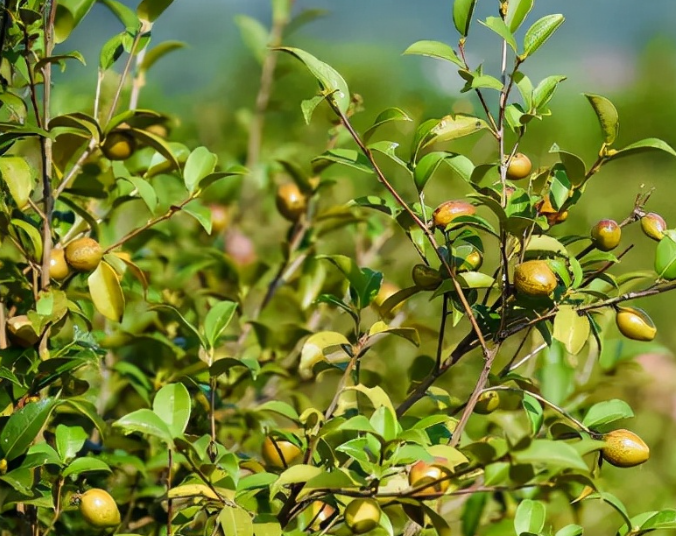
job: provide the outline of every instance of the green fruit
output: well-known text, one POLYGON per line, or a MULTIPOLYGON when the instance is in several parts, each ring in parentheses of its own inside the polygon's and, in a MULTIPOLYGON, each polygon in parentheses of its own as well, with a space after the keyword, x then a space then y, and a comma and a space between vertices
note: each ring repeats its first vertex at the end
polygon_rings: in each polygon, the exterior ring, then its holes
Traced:
POLYGON ((287 183, 279 186, 276 195, 276 206, 281 215, 286 219, 293 222, 297 221, 306 211, 307 205, 307 198, 295 183, 287 183))
POLYGON ((500 397, 497 391, 491 390, 493 391, 486 391, 481 394, 475 406, 474 411, 479 414, 484 415, 490 414, 498 408, 500 404, 500 397))
POLYGON ((439 271, 424 264, 416 264, 412 270, 412 278, 417 287, 424 290, 434 290, 439 287, 443 279, 439 271))
POLYGON ((516 153, 511 159, 507 169, 507 179, 512 180, 518 180, 526 178, 530 175, 532 168, 532 164, 529 158, 525 155, 521 153, 516 153))
POLYGON ((443 203, 436 208, 433 214, 433 220, 434 226, 443 231, 455 218, 462 216, 470 216, 476 214, 476 208, 471 204, 462 200, 451 200, 443 203))
POLYGON ((354 534, 362 534, 370 531, 376 528, 379 524, 382 513, 378 504, 374 499, 355 499, 346 506, 344 514, 345 523, 354 534))
POLYGON ((530 297, 544 297, 548 296, 553 292, 557 285, 557 280, 555 275, 546 262, 541 260, 532 260, 517 265, 514 272, 514 284, 518 293, 530 297))
POLYGON ((608 433, 603 436, 603 440, 605 444, 602 450, 602 458, 612 465, 624 468, 637 466, 647 461, 650 455, 649 448, 643 440, 637 435, 632 432, 625 429, 619 429, 608 433))
POLYGON ((285 469, 302 455, 302 450, 296 445, 286 440, 273 438, 269 436, 265 438, 262 449, 262 456, 268 466, 274 468, 281 469, 285 469))
POLYGON ((96 269, 102 259, 103 251, 99 243, 92 238, 84 237, 73 241, 68 244, 65 249, 65 258, 69 265, 76 270, 82 272, 87 272, 96 269))
POLYGON ((109 493, 104 490, 95 488, 87 491, 78 498, 80 502, 79 507, 80 512, 85 521, 90 525, 97 528, 102 528, 115 527, 121 523, 120 513, 115 501, 109 493))
POLYGON ((136 147, 135 139, 129 134, 119 131, 113 131, 107 135, 101 148, 101 150, 106 158, 117 161, 128 159, 133 153, 136 147))
POLYGON ((591 233, 592 242, 596 248, 602 251, 610 251, 618 246, 620 242, 622 233, 619 225, 613 220, 606 219, 600 221, 592 228, 591 233))
POLYGON ((656 334, 657 330, 652 320, 646 312, 641 309, 632 307, 623 307, 618 310, 616 317, 616 323, 619 330, 624 336, 630 339, 640 341, 649 341, 653 340, 656 334))
POLYGON ((659 214, 653 213, 649 213, 640 219, 642 229, 645 235, 654 240, 659 241, 664 237, 664 232, 667 228, 667 225, 665 221, 659 214))
POLYGON ((66 261, 64 249, 60 248, 55 248, 51 250, 49 272, 50 278, 59 281, 63 281, 70 273, 70 269, 66 261))

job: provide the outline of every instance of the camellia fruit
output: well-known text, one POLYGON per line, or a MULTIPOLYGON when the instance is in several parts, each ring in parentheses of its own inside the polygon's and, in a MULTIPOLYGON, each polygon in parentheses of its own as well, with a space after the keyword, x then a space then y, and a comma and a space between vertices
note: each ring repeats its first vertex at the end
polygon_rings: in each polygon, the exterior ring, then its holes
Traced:
POLYGON ((84 272, 91 271, 97 268, 103 256, 103 251, 99 243, 93 239, 88 237, 84 237, 70 242, 65 249, 65 257, 68 264, 77 271, 84 272))
POLYGON ((128 159, 133 153, 136 147, 135 139, 129 134, 119 131, 113 131, 107 135, 101 147, 101 150, 106 158, 110 160, 119 161, 128 159))
POLYGON ((650 453, 649 448, 646 444, 639 436, 632 432, 625 429, 619 429, 605 434, 602 439, 605 444, 601 452, 603 459, 612 465, 624 468, 636 466, 648 461, 650 453))
POLYGON ((379 524, 382 513, 378 504, 375 500, 367 498, 359 498, 350 502, 345 509, 344 514, 345 523, 350 530, 355 534, 363 534, 376 528, 379 524))
POLYGON ((592 228, 591 233, 592 242, 596 248, 602 251, 610 251, 618 246, 620 242, 622 233, 619 225, 613 220, 606 219, 600 221, 592 228))
POLYGON ((470 252, 463 258, 459 258, 458 272, 477 271, 482 266, 483 262, 483 257, 480 251, 476 249, 472 248, 470 252))
POLYGON ((646 236, 654 240, 659 241, 664 237, 664 232, 667 228, 666 222, 659 214, 653 213, 649 213, 642 217, 640 221, 642 230, 646 236))
POLYGON ((439 287, 443 279, 438 270, 424 264, 416 264, 412 270, 412 278, 416 286, 424 290, 434 290, 439 287))
POLYGON ((461 200, 450 200, 439 205, 435 210, 433 214, 433 222, 434 226, 443 231, 453 220, 461 216, 470 216, 476 214, 476 207, 468 202, 461 200))
MULTIPOLYGON (((398 286, 390 282, 385 281, 382 284, 376 296, 372 299, 371 305, 375 311, 382 315, 382 306, 386 300, 401 290, 398 286)), ((396 305, 389 313, 395 313, 403 307, 403 302, 396 305)))
POLYGON ((331 505, 322 501, 313 501, 309 508, 311 518, 309 528, 314 531, 317 531, 321 530, 321 525, 336 513, 336 509, 331 505))
POLYGON ((49 272, 50 278, 58 281, 62 281, 69 275, 70 269, 65 257, 65 251, 61 248, 53 248, 50 253, 50 261, 49 272))
POLYGON ((87 491, 79 496, 79 509, 82 516, 87 523, 92 526, 98 528, 104 528, 115 527, 121 523, 120 513, 116 503, 112 496, 104 490, 95 488, 87 491))
POLYGON ((416 496, 433 495, 442 494, 450 487, 450 480, 439 480, 450 475, 450 471, 441 465, 420 461, 413 465, 409 472, 408 480, 411 487, 416 488, 428 484, 428 486, 416 492, 416 496))
POLYGON ((295 183, 287 183, 279 186, 277 190, 275 199, 277 208, 281 215, 286 219, 293 222, 297 221, 305 212, 307 207, 307 198, 295 183))
POLYGON ((479 414, 484 415, 490 414, 498 408, 500 404, 500 397, 498 392, 494 390, 489 391, 485 391, 481 393, 475 406, 474 411, 479 414))
POLYGON ((557 280, 554 273, 545 261, 539 260, 531 260, 517 265, 514 272, 514 284, 518 293, 526 296, 535 297, 544 297, 548 296, 553 292, 557 285, 557 280))
POLYGON ((642 341, 649 341, 653 340, 656 334, 657 330, 652 320, 646 312, 641 309, 633 307, 620 307, 616 315, 616 324, 620 332, 626 337, 633 340, 642 341))
POLYGON ((295 444, 287 440, 275 438, 269 436, 264 439, 262 450, 262 456, 264 460, 269 467, 280 469, 285 469, 302 455, 302 450, 295 444))
POLYGON ((510 161, 507 170, 507 179, 512 180, 520 180, 529 176, 532 169, 532 164, 529 158, 525 155, 521 153, 516 153, 510 161))

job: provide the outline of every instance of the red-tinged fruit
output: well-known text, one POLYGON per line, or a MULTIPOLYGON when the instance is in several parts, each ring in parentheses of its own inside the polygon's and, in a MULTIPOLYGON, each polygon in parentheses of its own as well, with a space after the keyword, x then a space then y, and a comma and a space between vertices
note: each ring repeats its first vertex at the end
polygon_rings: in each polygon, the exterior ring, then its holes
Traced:
POLYGON ((439 205, 435 210, 433 214, 433 220, 434 226, 443 231, 452 221, 461 216, 470 216, 476 214, 476 207, 468 202, 461 200, 450 200, 439 205))
POLYGON ((620 243, 622 232, 620 226, 613 220, 605 219, 600 221, 592 228, 591 233, 592 242, 597 249, 607 252, 616 248, 620 243))
POLYGON ((666 221, 658 214, 654 213, 647 213, 640 221, 642 230, 646 236, 654 240, 659 241, 664 237, 664 232, 666 231, 667 227, 666 221))

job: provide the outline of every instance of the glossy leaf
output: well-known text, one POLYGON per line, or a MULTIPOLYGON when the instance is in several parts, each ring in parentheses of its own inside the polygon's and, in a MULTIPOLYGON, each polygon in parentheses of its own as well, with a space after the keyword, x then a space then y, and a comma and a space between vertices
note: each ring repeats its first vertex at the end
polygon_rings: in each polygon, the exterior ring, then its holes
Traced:
POLYGON ((676 157, 676 152, 668 143, 656 138, 647 138, 645 139, 631 144, 607 156, 608 161, 613 161, 624 157, 651 151, 661 151, 676 157))
POLYGON ((614 142, 617 136, 619 128, 619 116, 617 110, 610 100, 602 96, 590 94, 585 95, 595 112, 600 124, 605 145, 610 145, 614 142))
MULTIPOLYGON (((298 370, 301 377, 305 379, 310 379, 313 375, 313 366, 321 361, 327 360, 324 353, 324 350, 331 347, 337 347, 343 345, 347 347, 351 346, 349 340, 341 333, 329 331, 321 331, 310 336, 303 345, 298 370)), ((341 362, 349 361, 350 356, 344 351, 342 357, 332 356, 332 362, 341 362)))
POLYGON ((474 166, 472 162, 465 156, 457 153, 441 152, 431 152, 422 157, 418 162, 414 171, 414 181, 419 192, 422 192, 428 182, 434 173, 442 163, 445 163, 466 181, 470 180, 474 166))
POLYGON ((505 18, 505 22, 512 33, 516 32, 525 19, 526 17, 533 7, 534 0, 510 0, 508 6, 505 18))
POLYGON ((552 14, 544 17, 535 22, 527 31, 524 38, 524 56, 532 55, 535 52, 545 43, 564 21, 563 15, 557 14, 552 14))
POLYGON ((468 34, 476 3, 476 0, 455 0, 453 3, 453 19, 455 27, 462 37, 466 37, 468 34))
POLYGON ((614 399, 595 404, 589 409, 583 420, 583 424, 592 429, 612 423, 618 420, 634 417, 634 413, 632 409, 624 400, 614 399))
POLYGON ((394 107, 393 108, 389 108, 380 113, 376 118, 372 126, 370 127, 364 132, 363 137, 364 142, 368 142, 373 133, 381 126, 391 122, 410 122, 412 120, 405 112, 398 108, 394 107))
POLYGON ((544 421, 544 411, 540 402, 535 398, 527 393, 523 394, 522 404, 525 410, 531 425, 531 433, 534 437, 540 430, 544 421))
POLYGON ((218 520, 225 536, 254 536, 254 525, 251 517, 247 511, 236 506, 224 506, 218 516, 218 520))
POLYGON ((489 129, 488 124, 482 119, 472 116, 462 114, 458 114, 454 116, 448 115, 439 120, 426 137, 421 147, 425 147, 435 143, 450 141, 473 134, 483 129, 489 129))
POLYGON ((568 444, 558 441, 542 439, 536 439, 526 449, 518 451, 512 453, 513 459, 519 463, 539 463, 555 467, 577 469, 587 473, 588 468, 587 465, 577 452, 568 444))
POLYGON ((232 320, 237 309, 237 303, 230 301, 224 301, 216 304, 210 309, 205 318, 204 323, 204 337, 211 347, 215 347, 219 338, 232 320))
POLYGON ((585 345, 591 333, 590 323, 585 314, 579 315, 574 307, 562 305, 555 317, 554 322, 554 330, 553 337, 563 343, 567 351, 573 355, 577 355, 585 345))
POLYGON ((44 398, 36 402, 29 403, 11 415, 4 425, 0 434, 0 450, 3 454, 3 458, 10 461, 25 453, 28 449, 39 433, 56 405, 56 400, 53 398, 44 398))
POLYGON ((345 149, 333 149, 313 159, 313 162, 319 162, 323 160, 334 163, 345 165, 366 173, 373 173, 373 169, 368 158, 361 153, 355 150, 345 149))
POLYGON ((460 67, 464 68, 464 64, 452 47, 444 43, 438 41, 422 40, 411 45, 402 53, 405 55, 419 55, 431 57, 438 59, 449 61, 460 67))
POLYGON ((181 383, 173 383, 164 386, 158 391, 153 402, 153 410, 162 421, 167 425, 168 429, 174 438, 182 436, 186 428, 190 418, 191 406, 191 398, 186 387, 181 383))
POLYGON ((99 459, 91 457, 83 457, 76 459, 64 469, 61 475, 63 478, 74 477, 83 473, 96 472, 112 472, 112 471, 109 465, 103 461, 99 459))
POLYGON ((125 28, 135 30, 140 26, 138 18, 135 12, 127 6, 116 0, 98 0, 103 4, 118 18, 125 28))
POLYGON ((103 260, 88 278, 88 286, 92 300, 98 312, 110 320, 116 321, 120 321, 124 311, 125 301, 120 282, 119 277, 113 268, 103 260))
POLYGON ((211 211, 208 207, 204 206, 200 200, 195 199, 183 206, 182 211, 191 216, 201 225, 208 234, 211 234, 212 228, 212 224, 211 211))
POLYGON ((173 444, 173 436, 168 426, 156 413, 149 409, 144 408, 135 411, 128 414, 114 422, 113 426, 121 428, 124 433, 128 434, 136 432, 158 438, 171 447, 173 444))
POLYGON ((184 181, 188 192, 192 194, 199 186, 200 181, 208 175, 214 172, 217 161, 217 156, 204 147, 199 147, 191 152, 187 160, 183 171, 184 181))
POLYGON ((144 21, 153 22, 173 3, 173 0, 142 0, 137 8, 137 14, 140 20, 144 21))
POLYGON ((36 172, 24 157, 18 156, 2 156, 0 159, 0 178, 6 184, 13 199, 19 209, 23 209, 27 205, 36 182, 36 172))
POLYGON ((516 52, 517 50, 517 45, 516 40, 512 32, 505 22, 499 17, 488 17, 485 22, 480 21, 482 24, 490 29, 498 35, 516 52))
POLYGON ((56 449, 62 462, 67 462, 74 458, 84 445, 89 436, 81 426, 67 426, 60 423, 57 427, 55 435, 56 449))
POLYGON ((521 501, 516 511, 514 522, 514 527, 517 535, 526 534, 540 534, 543 530, 546 519, 546 508, 543 502, 526 499, 521 501))
POLYGON ((60 0, 57 5, 56 17, 54 27, 54 39, 57 44, 61 43, 67 39, 71 33, 80 23, 94 5, 97 0, 60 0))

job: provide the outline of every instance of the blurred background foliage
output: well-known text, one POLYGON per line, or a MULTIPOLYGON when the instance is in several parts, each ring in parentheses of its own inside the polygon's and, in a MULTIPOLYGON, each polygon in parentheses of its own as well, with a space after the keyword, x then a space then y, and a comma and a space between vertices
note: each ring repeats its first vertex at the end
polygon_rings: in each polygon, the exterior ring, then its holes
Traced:
MULTIPOLYGON (((621 125, 617 148, 646 137, 658 137, 676 147, 676 33, 676 6, 672 0, 567 2, 539 1, 531 18, 560 10, 567 18, 565 25, 525 69, 534 81, 554 73, 568 76, 551 103, 552 116, 531 126, 520 148, 539 166, 555 161, 549 150, 553 143, 580 155, 591 165, 601 144, 596 118, 581 92, 600 93, 612 100, 620 112, 621 125)), ((325 9, 322 17, 295 32, 284 44, 304 48, 336 68, 363 99, 364 111, 355 117, 355 125, 363 130, 381 110, 394 105, 406 111, 416 122, 458 111, 480 112, 472 95, 460 93, 460 79, 449 66, 428 58, 399 56, 408 45, 419 39, 437 39, 455 44, 448 0, 298 0, 295 10, 325 9)), ((260 78, 260 64, 243 43, 235 18, 242 13, 270 24, 269 3, 265 0, 182 0, 171 6, 153 36, 155 44, 168 40, 184 41, 188 46, 157 64, 139 101, 171 116, 176 124, 172 136, 190 146, 205 145, 218 154, 222 163, 245 163, 249 124, 260 78)), ((604 377, 586 361, 597 356, 581 354, 579 363, 568 361, 556 380, 572 383, 569 373, 596 389, 591 402, 618 397, 628 400, 638 415, 625 425, 640 434, 653 449, 650 462, 638 469, 603 468, 608 487, 630 506, 630 514, 672 506, 676 497, 676 459, 673 455, 676 413, 676 367, 669 349, 676 348, 672 292, 637 302, 653 316, 659 331, 656 345, 608 341, 602 361, 612 373, 604 377)), ((234 180, 210 193, 213 201, 233 206, 241 232, 253 240, 258 258, 270 266, 282 258, 277 245, 288 228, 272 207, 272 190, 281 179, 267 163, 283 156, 309 170, 310 160, 325 150, 331 118, 327 110, 317 114, 309 127, 304 124, 299 104, 315 92, 315 84, 297 61, 280 56, 276 80, 266 119, 261 164, 245 187, 234 180)), ((674 205, 676 162, 662 153, 652 152, 610 164, 590 182, 587 194, 566 223, 557 228, 559 235, 583 233, 601 218, 623 219, 631 211, 635 194, 655 187, 648 209, 662 214, 673 229, 676 224, 674 205)), ((111 13, 97 4, 68 45, 84 52, 89 63, 96 63, 101 44, 118 29, 111 13)), ((401 342, 384 344, 366 366, 385 387, 399 393, 398 375, 406 373, 415 351, 401 342)), ((57 83, 55 104, 59 113, 76 110, 91 99, 95 72, 73 64, 57 83)), ((410 285, 410 267, 417 261, 409 245, 395 235, 372 265, 401 287, 410 285)), ((376 181, 342 167, 327 171, 340 185, 322 196, 323 206, 338 205, 358 196, 380 192, 376 181)), ((636 245, 617 270, 651 270, 655 243, 641 238, 640 228, 633 226, 625 230, 623 243, 636 245)), ((486 60, 485 69, 494 74, 500 46, 495 35, 479 26, 468 42, 470 66, 486 60)), ((591 533, 608 534, 620 525, 619 517, 597 501, 581 505, 579 522, 591 533)), ((447 199, 461 197, 469 191, 449 170, 440 169, 427 193, 427 204, 433 207, 447 199)), ((448 149, 464 153, 476 164, 496 159, 494 141, 480 135, 455 142, 448 149)), ((462 363, 445 383, 463 397, 470 391, 481 364, 479 355, 462 363)), ((438 311, 423 298, 416 298, 407 305, 410 322, 430 326, 438 311)), ((399 141, 405 153, 415 124, 383 128, 378 138, 399 141)), ((351 233, 341 233, 320 247, 328 252, 354 249, 351 233)), ((287 305, 282 291, 262 321, 274 325, 287 305)), ((383 164, 397 186, 410 195, 414 193, 390 165, 383 164)), ((550 498, 566 517, 571 513, 563 494, 550 498)), ((497 2, 480 2, 475 18, 484 18, 497 2)), ((373 216, 369 222, 375 236, 385 222, 373 216)), ((486 420, 469 427, 470 435, 485 432, 486 420)), ((172 228, 178 242, 185 231, 179 218, 172 228)), ((575 406, 575 393, 569 393, 570 408, 575 406)), ((434 351, 429 342, 419 353, 434 351)), ((490 265, 495 253, 486 252, 490 265)))

